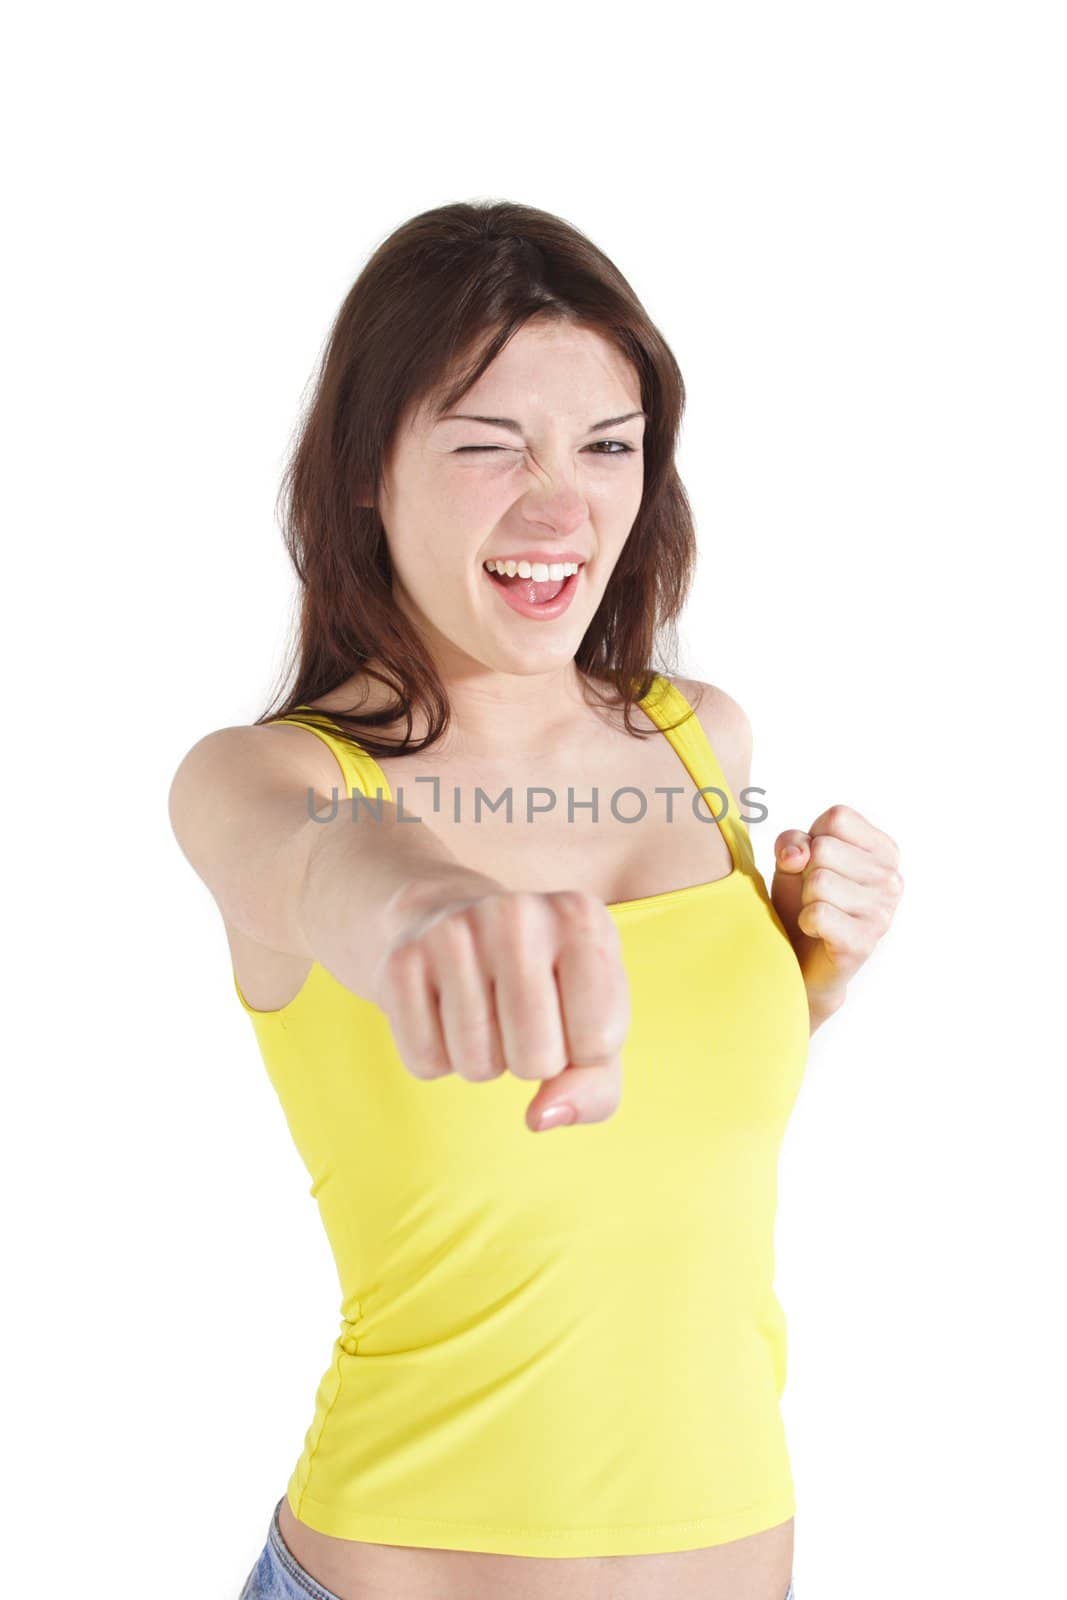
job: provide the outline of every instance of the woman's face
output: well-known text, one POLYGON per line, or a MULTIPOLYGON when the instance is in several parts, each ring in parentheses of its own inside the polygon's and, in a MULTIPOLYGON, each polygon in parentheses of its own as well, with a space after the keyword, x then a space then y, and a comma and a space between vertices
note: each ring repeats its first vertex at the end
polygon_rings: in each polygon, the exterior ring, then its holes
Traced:
POLYGON ((643 417, 637 373, 619 351, 599 334, 561 322, 525 323, 445 420, 436 420, 424 408, 401 423, 386 470, 378 505, 388 538, 397 604, 413 618, 445 674, 466 676, 472 668, 524 675, 553 671, 573 661, 639 510, 643 488, 643 417), (537 571, 504 585, 483 566, 490 559, 581 564, 559 594, 560 579, 537 571))

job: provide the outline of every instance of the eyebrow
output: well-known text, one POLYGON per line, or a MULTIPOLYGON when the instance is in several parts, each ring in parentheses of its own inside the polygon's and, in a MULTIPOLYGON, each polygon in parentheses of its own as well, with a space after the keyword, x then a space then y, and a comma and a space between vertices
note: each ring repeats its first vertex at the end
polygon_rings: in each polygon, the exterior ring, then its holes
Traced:
MULTIPOLYGON (((472 420, 521 434, 523 430, 519 422, 508 418, 458 413, 450 413, 437 420, 472 420)), ((593 433, 617 426, 634 418, 648 415, 642 410, 637 410, 620 416, 606 419, 591 426, 587 431, 593 433)))

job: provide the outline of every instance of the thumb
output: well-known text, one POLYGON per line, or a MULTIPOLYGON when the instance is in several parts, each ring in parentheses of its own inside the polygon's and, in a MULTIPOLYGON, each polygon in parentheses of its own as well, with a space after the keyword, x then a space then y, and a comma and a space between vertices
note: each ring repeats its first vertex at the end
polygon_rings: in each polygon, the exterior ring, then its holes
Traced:
POLYGON ((791 874, 799 873, 807 864, 810 853, 810 834, 798 829, 790 829, 780 834, 775 841, 775 862, 776 870, 791 874))
POLYGON ((803 883, 803 870, 810 861, 810 835, 801 830, 791 829, 780 834, 775 841, 775 869, 770 889, 772 904, 788 927, 795 927, 802 905, 803 883))

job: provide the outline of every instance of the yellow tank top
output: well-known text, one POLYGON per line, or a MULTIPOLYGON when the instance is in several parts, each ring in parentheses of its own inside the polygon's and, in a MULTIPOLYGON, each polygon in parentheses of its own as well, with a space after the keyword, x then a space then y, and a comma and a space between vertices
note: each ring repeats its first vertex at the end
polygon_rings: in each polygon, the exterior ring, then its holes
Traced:
MULTIPOLYGON (((720 826, 734 867, 724 879, 612 904, 631 992, 620 1103, 606 1122, 535 1134, 524 1125, 533 1085, 507 1073, 487 1082, 416 1079, 404 1069, 384 1012, 314 964, 295 999, 274 1012, 239 997, 311 1181, 341 1282, 340 1324, 286 1495, 296 1518, 322 1532, 351 1540, 549 1557, 671 1552, 723 1543, 775 1525, 795 1514, 794 1490, 779 1406, 786 1376, 786 1330, 773 1285, 778 1150, 809 1053, 809 1014, 801 970, 753 858, 746 824, 697 717, 666 735, 720 826)), ((335 751, 345 790, 392 798, 380 766, 334 733, 303 721, 335 751)), ((661 675, 641 705, 658 727, 689 707, 661 675)))

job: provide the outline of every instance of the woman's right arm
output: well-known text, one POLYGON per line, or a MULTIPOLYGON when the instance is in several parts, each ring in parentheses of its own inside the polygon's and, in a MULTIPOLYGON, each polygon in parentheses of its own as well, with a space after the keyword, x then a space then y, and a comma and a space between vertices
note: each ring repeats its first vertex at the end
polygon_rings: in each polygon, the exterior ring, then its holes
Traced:
POLYGON ((225 920, 252 940, 275 951, 316 959, 357 995, 375 1000, 377 963, 395 932, 396 901, 414 897, 417 885, 499 888, 498 883, 461 865, 442 842, 422 822, 398 821, 398 807, 383 800, 381 821, 367 805, 352 809, 331 750, 312 733, 284 725, 225 728, 206 735, 185 755, 172 780, 168 801, 171 824, 183 853, 210 890, 225 920))
POLYGON ((528 1126, 551 1104, 571 1103, 579 1121, 602 1121, 616 1110, 621 1089, 621 1049, 629 1024, 629 997, 617 930, 603 903, 583 892, 508 891, 498 881, 461 864, 428 826, 383 799, 380 820, 368 806, 348 803, 333 754, 308 730, 281 724, 225 728, 207 735, 189 750, 174 775, 167 804, 178 843, 231 925, 267 948, 316 960, 346 987, 386 1011, 406 1069, 418 1078, 433 1078, 450 1071, 479 1082, 509 1070, 519 1077, 548 1080, 527 1109, 528 1126))

